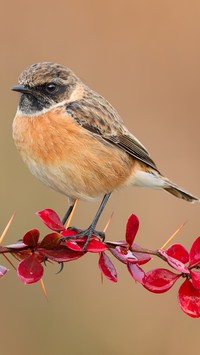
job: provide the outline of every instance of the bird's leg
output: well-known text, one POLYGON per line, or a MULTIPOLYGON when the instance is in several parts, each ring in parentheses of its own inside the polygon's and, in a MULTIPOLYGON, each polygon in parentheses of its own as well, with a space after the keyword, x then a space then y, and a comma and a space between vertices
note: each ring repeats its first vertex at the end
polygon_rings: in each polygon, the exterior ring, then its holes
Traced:
POLYGON ((74 203, 71 205, 70 205, 64 216, 62 220, 63 225, 65 225, 65 224, 69 217, 73 209, 74 205, 74 203))
POLYGON ((105 194, 97 212, 90 226, 85 230, 78 232, 76 235, 68 237, 68 236, 60 238, 62 239, 60 240, 74 239, 81 238, 79 237, 86 236, 86 241, 83 247, 83 250, 85 250, 93 234, 95 234, 98 236, 104 237, 103 236, 105 235, 101 232, 97 232, 95 233, 95 229, 99 219, 104 209, 111 194, 112 193, 109 193, 105 194))

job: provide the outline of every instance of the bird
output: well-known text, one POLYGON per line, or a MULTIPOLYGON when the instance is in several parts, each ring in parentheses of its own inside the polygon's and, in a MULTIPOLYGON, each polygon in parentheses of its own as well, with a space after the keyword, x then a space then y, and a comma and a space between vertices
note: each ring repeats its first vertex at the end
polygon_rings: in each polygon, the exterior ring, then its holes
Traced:
POLYGON ((24 161, 33 175, 51 188, 67 196, 69 200, 69 207, 63 219, 64 224, 71 213, 76 199, 86 200, 90 201, 102 197, 102 201, 92 222, 88 228, 77 235, 86 235, 86 246, 94 232, 101 214, 112 192, 127 186, 133 186, 148 187, 156 189, 162 189, 177 197, 190 202, 199 201, 199 198, 188 192, 171 181, 161 174, 145 147, 126 127, 116 109, 102 96, 90 88, 78 78, 72 70, 60 64, 49 62, 34 63, 25 69, 19 77, 18 84, 12 87, 12 90, 20 93, 19 103, 12 127, 14 142, 24 161))

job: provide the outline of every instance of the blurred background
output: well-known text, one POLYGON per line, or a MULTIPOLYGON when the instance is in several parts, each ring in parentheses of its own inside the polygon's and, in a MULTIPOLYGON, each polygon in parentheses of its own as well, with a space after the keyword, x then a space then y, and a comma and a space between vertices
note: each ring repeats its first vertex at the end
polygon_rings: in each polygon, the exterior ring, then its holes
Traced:
MULTIPOLYGON (((10 87, 16 84, 19 75, 24 68, 35 62, 54 61, 70 67, 85 82, 108 99, 118 110, 129 129, 139 138, 148 149, 163 174, 195 194, 200 195, 199 139, 200 117, 199 91, 200 81, 200 1, 172 0, 80 1, 74 0, 40 1, 8 0, 1 4, 0 35, 1 39, 0 74, 1 99, 0 140, 1 181, 0 188, 0 226, 2 231, 14 210, 16 216, 4 243, 8 244, 18 239, 30 228, 39 228, 43 235, 47 230, 34 213, 46 207, 55 209, 61 217, 67 208, 66 198, 45 187, 31 175, 22 161, 13 143, 11 128, 18 101, 18 95, 10 91, 10 87)), ((13 269, 1 281, 1 353, 5 355, 12 354, 30 355, 63 354, 75 355, 128 354, 181 354, 196 353, 199 348, 199 328, 196 320, 188 317, 180 309, 177 302, 178 282, 169 293, 161 295, 151 294, 133 281, 124 266, 114 261, 119 273, 119 281, 116 285, 106 280, 101 284, 96 255, 87 255, 78 261, 66 264, 63 272, 57 275, 58 265, 48 265, 44 278, 49 300, 45 300, 39 284, 25 286, 17 277, 13 269)), ((98 227, 103 229, 113 210, 114 215, 107 233, 108 240, 123 239, 127 218, 133 212, 140 218, 140 229, 137 236, 137 243, 153 249, 160 247, 179 225, 186 221, 186 226, 175 239, 189 247, 200 232, 200 206, 187 203, 163 192, 136 188, 128 189, 112 195, 98 227)), ((87 227, 97 208, 97 203, 79 203, 73 222, 79 228, 87 227)), ((9 266, 2 260, 1 264, 9 266)))

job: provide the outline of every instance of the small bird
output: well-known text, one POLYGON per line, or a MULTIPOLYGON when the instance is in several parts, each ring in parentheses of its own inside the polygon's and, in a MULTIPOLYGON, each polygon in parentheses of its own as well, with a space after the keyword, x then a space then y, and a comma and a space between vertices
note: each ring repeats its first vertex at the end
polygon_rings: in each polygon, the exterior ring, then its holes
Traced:
POLYGON ((62 222, 65 223, 71 212, 76 199, 90 200, 100 197, 104 197, 93 221, 87 230, 78 234, 87 236, 87 244, 94 231, 99 218, 112 192, 126 186, 132 185, 162 189, 178 197, 190 202, 199 201, 199 198, 186 191, 162 175, 146 149, 138 139, 128 131, 117 111, 107 100, 84 84, 70 69, 58 64, 50 62, 35 63, 24 70, 19 78, 19 84, 11 89, 21 93, 17 112, 13 122, 13 137, 16 145, 24 161, 35 176, 51 188, 69 197, 69 208, 62 222))

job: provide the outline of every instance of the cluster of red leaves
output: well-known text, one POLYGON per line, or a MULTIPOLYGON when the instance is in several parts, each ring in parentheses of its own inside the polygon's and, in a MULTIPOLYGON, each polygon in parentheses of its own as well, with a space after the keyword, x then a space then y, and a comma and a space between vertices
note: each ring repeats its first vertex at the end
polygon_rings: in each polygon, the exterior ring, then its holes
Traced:
MULTIPOLYGON (((100 270, 105 277, 114 282, 117 282, 117 271, 108 255, 109 252, 122 263, 126 265, 128 270, 135 281, 139 282, 143 287, 152 292, 157 293, 163 293, 169 290, 181 276, 185 280, 179 289, 178 295, 179 303, 183 311, 190 316, 195 318, 200 317, 200 236, 195 240, 189 253, 182 244, 174 244, 165 250, 161 249, 156 251, 145 249, 134 243, 135 237, 139 227, 139 220, 135 215, 131 215, 127 221, 125 240, 113 242, 109 241, 100 241, 98 237, 93 234, 85 250, 82 250, 86 240, 85 236, 80 238, 72 239, 77 233, 76 229, 65 228, 56 212, 50 209, 46 209, 37 213, 46 226, 54 231, 44 236, 45 237, 39 242, 40 230, 34 229, 27 232, 19 242, 6 246, 0 246, 0 254, 11 253, 19 262, 17 268, 18 277, 26 284, 34 283, 38 281, 42 278, 44 271, 43 265, 48 261, 60 263, 76 260, 89 252, 98 253, 99 256, 98 263, 100 270), (151 260, 151 255, 159 257, 163 260, 176 271, 176 273, 166 268, 159 268, 145 272, 141 266, 151 260), (61 239, 68 236, 67 240, 61 239)), ((4 276, 8 269, 0 265, 0 277, 4 276)))

